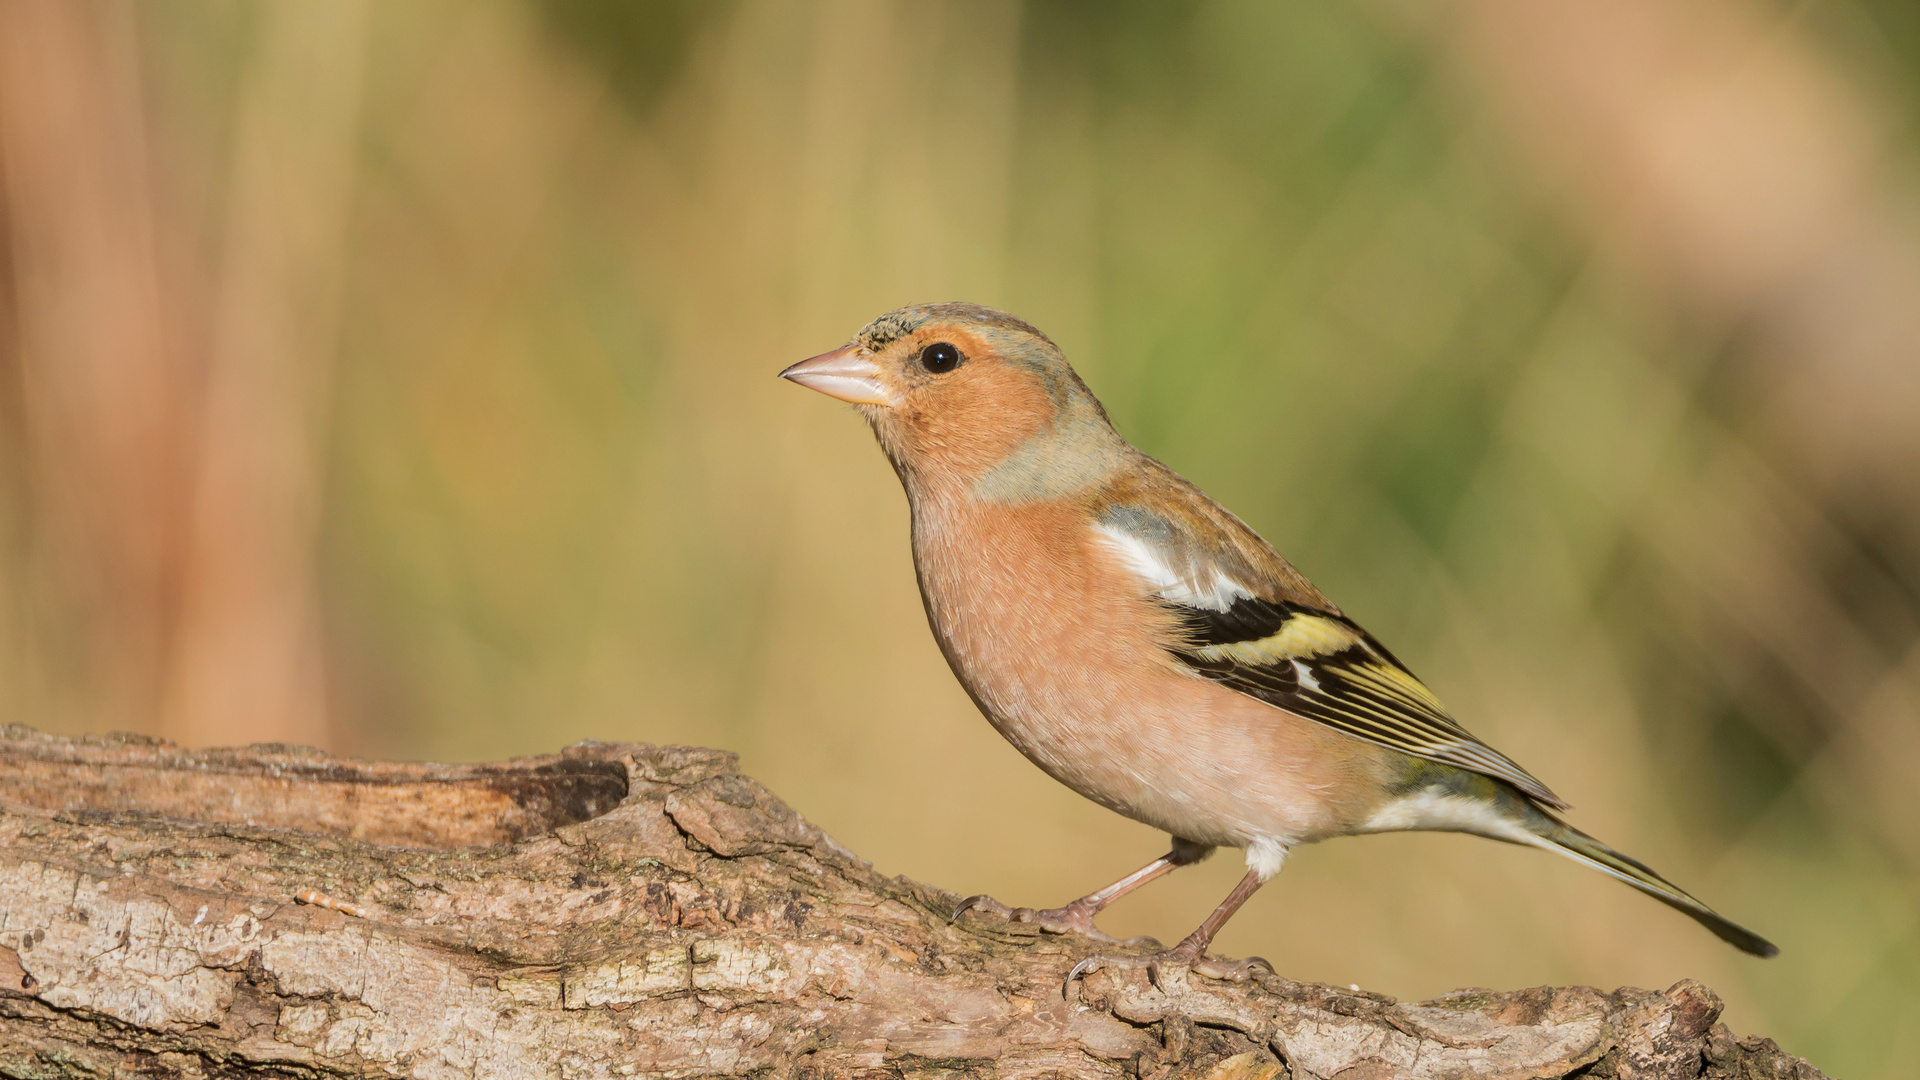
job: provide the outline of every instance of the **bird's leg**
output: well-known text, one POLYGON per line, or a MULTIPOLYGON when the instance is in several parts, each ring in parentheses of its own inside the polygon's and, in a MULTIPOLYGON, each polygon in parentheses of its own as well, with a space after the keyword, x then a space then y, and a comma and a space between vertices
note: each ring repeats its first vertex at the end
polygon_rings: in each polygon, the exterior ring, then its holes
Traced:
POLYGON ((1169 962, 1181 963, 1198 973, 1215 979, 1245 980, 1257 969, 1273 974, 1273 967, 1262 957, 1250 957, 1240 960, 1227 960, 1207 957, 1206 952, 1218 932, 1231 917, 1266 880, 1258 870, 1250 869, 1217 908, 1204 919, 1200 926, 1172 949, 1153 959, 1149 966, 1149 974, 1158 985, 1160 965, 1169 962))
MULTIPOLYGON (((1078 933, 1106 942, 1117 943, 1116 939, 1098 929, 1094 921, 1099 912, 1121 897, 1177 868, 1200 861, 1213 852, 1211 847, 1175 837, 1169 852, 1108 886, 1059 908, 1049 909, 1011 908, 984 894, 967 898, 953 912, 955 921, 967 910, 981 910, 1015 922, 1035 925, 1044 931, 1061 934, 1078 933)), ((1151 938, 1139 938, 1130 943, 1151 943, 1151 938)))
POLYGON ((1147 958, 1124 958, 1093 956, 1082 960, 1070 971, 1063 985, 1063 996, 1071 999, 1074 985, 1078 979, 1108 966, 1145 964, 1155 985, 1160 985, 1162 968, 1166 965, 1184 966, 1193 972, 1211 978, 1235 981, 1246 980, 1257 970, 1273 974, 1273 967, 1261 957, 1231 960, 1206 957, 1206 952, 1214 937, 1229 919, 1266 880, 1259 870, 1251 869, 1197 929, 1171 949, 1147 958))

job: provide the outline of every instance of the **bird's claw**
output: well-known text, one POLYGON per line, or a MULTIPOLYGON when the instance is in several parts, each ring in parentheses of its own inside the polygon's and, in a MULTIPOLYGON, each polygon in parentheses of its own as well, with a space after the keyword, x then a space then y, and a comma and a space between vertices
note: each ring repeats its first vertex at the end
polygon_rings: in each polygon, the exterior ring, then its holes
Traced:
MULTIPOLYGON (((1055 909, 1012 908, 983 893, 963 900, 954 911, 951 921, 956 921, 967 911, 976 910, 997 916, 1010 922, 1035 926, 1045 932, 1057 934, 1077 933, 1105 943, 1118 944, 1124 943, 1097 928, 1094 921, 1100 907, 1083 899, 1055 909)), ((1126 945, 1151 939, 1133 939, 1126 945)))
POLYGON ((1075 964, 1064 979, 1062 986, 1062 999, 1070 1003, 1074 1001, 1076 984, 1082 978, 1104 968, 1112 958, 1095 955, 1084 958, 1075 964))
POLYGON ((1252 978, 1257 971, 1270 975, 1278 975, 1272 965, 1262 957, 1252 956, 1241 959, 1202 958, 1189 964, 1189 970, 1205 977, 1221 981, 1241 982, 1252 978))
POLYGON ((954 909, 949 922, 957 922, 963 914, 970 910, 978 910, 1010 920, 1015 910, 999 902, 987 894, 976 894, 965 899, 954 909))
POLYGON ((1062 983, 1062 998, 1070 1002, 1075 999, 1076 985, 1082 978, 1109 967, 1145 967, 1151 983, 1163 991, 1167 988, 1164 979, 1168 969, 1180 969, 1215 980, 1238 982, 1249 980, 1257 971, 1272 975, 1278 974, 1269 962, 1257 956, 1240 959, 1217 958, 1199 955, 1177 946, 1173 949, 1142 957, 1088 956, 1075 964, 1062 983))

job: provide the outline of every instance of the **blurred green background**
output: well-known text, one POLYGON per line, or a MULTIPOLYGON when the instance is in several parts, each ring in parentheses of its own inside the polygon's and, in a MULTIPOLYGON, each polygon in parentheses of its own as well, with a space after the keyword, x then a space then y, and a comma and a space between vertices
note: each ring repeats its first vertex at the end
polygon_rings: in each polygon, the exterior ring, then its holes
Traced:
MULTIPOLYGON (((1165 840, 1057 787, 997 738, 954 683, 923 624, 898 486, 856 414, 772 377, 903 302, 964 298, 1010 309, 1050 332, 1134 440, 1241 514, 1430 681, 1467 724, 1572 800, 1575 820, 1781 943, 1778 961, 1745 959, 1670 911, 1574 865, 1461 836, 1385 836, 1304 849, 1220 938, 1223 954, 1262 953, 1287 974, 1419 998, 1464 985, 1709 983, 1729 1000, 1728 1020, 1850 1078, 1899 1076, 1920 1011, 1920 814, 1908 800, 1920 762, 1920 224, 1915 212, 1920 17, 1901 1, 1336 4, 823 0, 809 2, 150 4, 14 0, 0 20, 0 719, 68 733, 131 728, 202 745, 279 739, 365 756, 481 759, 548 751, 583 737, 717 745, 879 869, 1027 905, 1060 904, 1159 854, 1165 840)), ((1183 936, 1239 876, 1230 855, 1146 889, 1103 918, 1112 933, 1183 936)))

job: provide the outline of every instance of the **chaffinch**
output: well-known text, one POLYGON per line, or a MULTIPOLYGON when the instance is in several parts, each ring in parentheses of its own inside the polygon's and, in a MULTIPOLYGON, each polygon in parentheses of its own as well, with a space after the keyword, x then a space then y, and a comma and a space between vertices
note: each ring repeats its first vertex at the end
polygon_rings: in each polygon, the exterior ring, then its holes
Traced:
MULTIPOLYGON (((1401 830, 1452 830, 1549 850, 1601 871, 1685 913, 1737 948, 1764 957, 1778 951, 1654 872, 1560 820, 1567 804, 1515 762, 1466 731, 1418 678, 1247 526, 1180 476, 1125 441, 1055 344, 1033 326, 998 310, 961 302, 904 307, 873 320, 847 346, 788 367, 781 376, 859 407, 908 494, 914 562, 931 629, 954 673, 993 726, 1043 771, 1096 803, 1172 834, 1169 852, 1119 881, 1055 910, 1011 909, 982 895, 962 904, 1062 933, 1077 932, 1112 942, 1094 926, 1095 915, 1123 895, 1224 845, 1244 849, 1248 872, 1217 909, 1173 949, 1149 958, 1218 978, 1245 978, 1266 961, 1210 959, 1208 945, 1233 912, 1278 871, 1293 846, 1337 836, 1401 830)), ((1074 968, 1072 979, 1115 958, 1091 957, 1074 968)))

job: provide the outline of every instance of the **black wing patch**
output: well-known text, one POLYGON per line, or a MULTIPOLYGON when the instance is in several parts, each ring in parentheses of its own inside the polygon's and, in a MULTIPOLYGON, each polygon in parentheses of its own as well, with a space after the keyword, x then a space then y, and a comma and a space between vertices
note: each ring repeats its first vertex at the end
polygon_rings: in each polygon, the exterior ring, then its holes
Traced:
POLYGON ((1376 640, 1346 617, 1287 602, 1274 603, 1242 596, 1225 611, 1163 601, 1179 614, 1187 640, 1173 651, 1176 658, 1198 674, 1280 708, 1382 746, 1505 780, 1548 807, 1566 810, 1567 804, 1515 763, 1463 729, 1428 688, 1376 640))

